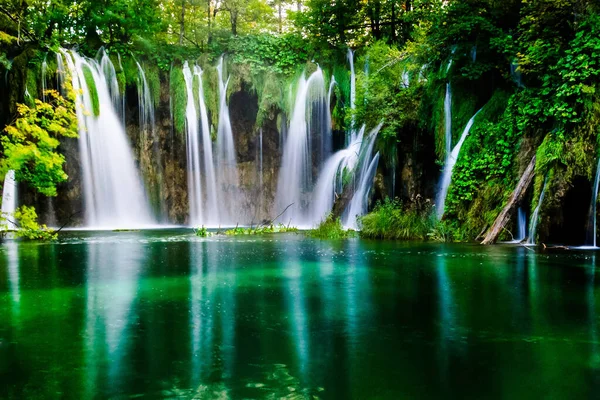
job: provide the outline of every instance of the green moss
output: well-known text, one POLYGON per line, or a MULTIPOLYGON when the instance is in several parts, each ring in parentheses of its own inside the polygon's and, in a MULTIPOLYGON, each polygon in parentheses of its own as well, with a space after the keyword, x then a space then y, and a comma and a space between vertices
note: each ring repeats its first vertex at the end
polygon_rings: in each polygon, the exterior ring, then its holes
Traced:
POLYGON ((173 116, 173 122, 175 130, 178 134, 183 134, 185 129, 185 120, 187 101, 185 79, 181 68, 175 66, 171 69, 170 76, 170 88, 173 116))
POLYGON ((124 70, 122 66, 119 55, 115 53, 111 53, 109 56, 113 65, 115 69, 116 77, 119 88, 121 95, 125 95, 126 83, 126 79, 124 70))
POLYGON ((203 84, 205 103, 210 116, 211 124, 213 127, 218 125, 219 99, 219 88, 218 73, 216 68, 211 66, 206 66, 203 71, 203 84))
POLYGON ((154 107, 158 107, 160 103, 161 93, 160 70, 156 65, 151 64, 144 66, 144 71, 146 78, 150 91, 154 105, 154 107))
POLYGON ((96 86, 92 71, 87 65, 83 65, 83 72, 86 83, 88 89, 92 104, 92 111, 95 116, 99 116, 100 112, 100 107, 97 89, 96 86))
POLYGON ((256 123, 257 126, 262 126, 263 122, 266 118, 272 119, 275 117, 277 110, 282 109, 283 105, 283 93, 282 89, 284 85, 283 81, 279 75, 273 72, 269 72, 265 74, 264 85, 259 97, 259 108, 256 123))

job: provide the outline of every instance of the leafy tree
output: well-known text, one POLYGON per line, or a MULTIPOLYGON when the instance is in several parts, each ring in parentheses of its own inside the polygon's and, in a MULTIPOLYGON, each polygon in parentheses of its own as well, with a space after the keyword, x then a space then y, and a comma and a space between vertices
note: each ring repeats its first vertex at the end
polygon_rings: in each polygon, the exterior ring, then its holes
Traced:
POLYGON ((53 90, 46 91, 49 102, 45 103, 38 99, 34 100, 36 106, 32 107, 22 104, 17 105, 18 117, 14 123, 5 128, 5 135, 0 138, 3 149, 3 157, 0 161, 0 170, 3 176, 9 170, 15 170, 16 180, 20 182, 25 182, 41 193, 48 196, 56 196, 56 184, 66 181, 67 176, 62 167, 65 160, 64 156, 57 152, 60 137, 77 137, 77 121, 72 100, 63 98, 59 93, 53 90))

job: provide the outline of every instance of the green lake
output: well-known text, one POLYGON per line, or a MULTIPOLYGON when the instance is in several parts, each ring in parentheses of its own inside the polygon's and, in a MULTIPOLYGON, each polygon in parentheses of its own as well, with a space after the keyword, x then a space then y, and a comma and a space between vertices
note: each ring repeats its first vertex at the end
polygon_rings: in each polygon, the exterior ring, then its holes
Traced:
POLYGON ((542 252, 522 247, 367 241, 361 240, 321 241, 294 234, 263 236, 197 238, 189 229, 135 232, 67 232, 54 244, 6 241, 0 245, 0 399, 70 399, 189 398, 208 399, 531 399, 594 398, 600 391, 600 328, 596 306, 600 295, 595 253, 579 251, 542 252))

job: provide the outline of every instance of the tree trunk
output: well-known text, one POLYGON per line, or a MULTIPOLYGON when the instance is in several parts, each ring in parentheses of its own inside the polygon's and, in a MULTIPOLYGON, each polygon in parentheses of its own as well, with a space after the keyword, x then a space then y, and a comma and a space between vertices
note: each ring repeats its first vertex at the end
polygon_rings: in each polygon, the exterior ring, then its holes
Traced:
POLYGON ((207 0, 207 23, 208 27, 207 38, 207 43, 209 46, 212 40, 211 23, 211 0, 207 0))
POLYGON ((237 11, 230 11, 231 30, 233 35, 236 36, 237 36, 237 21, 238 15, 237 11))
POLYGON ((278 5, 278 12, 279 28, 279 32, 281 35, 282 31, 283 20, 282 13, 282 1, 284 0, 279 0, 278 5))
POLYGON ((506 205, 496 219, 494 223, 488 231, 482 243, 482 244, 486 245, 495 243, 504 227, 510 219, 511 210, 521 201, 530 185, 532 183, 535 172, 536 157, 534 155, 524 172, 515 189, 511 195, 506 205))
POLYGON ((179 46, 183 44, 184 33, 185 23, 184 17, 185 19, 185 0, 181 0, 181 14, 180 27, 179 42, 179 46))

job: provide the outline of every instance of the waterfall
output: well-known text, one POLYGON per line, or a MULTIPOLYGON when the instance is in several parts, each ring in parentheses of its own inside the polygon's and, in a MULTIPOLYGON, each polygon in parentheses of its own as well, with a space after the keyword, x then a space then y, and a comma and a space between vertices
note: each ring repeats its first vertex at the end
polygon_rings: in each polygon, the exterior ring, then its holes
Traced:
POLYGON ((113 64, 109 57, 103 48, 99 50, 99 51, 96 57, 100 60, 100 70, 102 71, 105 78, 113 105, 121 119, 124 126, 125 104, 124 99, 121 95, 116 72, 113 64))
POLYGON ((371 157, 376 137, 381 127, 381 123, 367 135, 364 134, 365 130, 365 125, 357 132, 352 134, 350 143, 347 147, 333 154, 325 164, 322 170, 313 194, 313 201, 311 207, 312 224, 318 224, 327 216, 332 209, 336 198, 336 194, 341 194, 345 185, 354 185, 354 194, 344 216, 345 225, 356 228, 356 217, 364 213, 366 206, 366 199, 373 181, 373 177, 377 167, 378 155, 372 159, 371 157), (353 177, 351 182, 345 182, 349 177, 353 177))
POLYGON ((198 101, 200 113, 200 126, 201 130, 203 151, 202 156, 204 163, 204 170, 206 194, 206 215, 207 213, 206 223, 214 225, 220 222, 220 215, 219 206, 217 185, 213 155, 213 145, 211 137, 210 128, 204 94, 202 77, 203 73, 202 69, 196 65, 195 71, 198 81, 198 101))
POLYGON ((446 91, 444 104, 445 120, 445 149, 446 151, 445 156, 446 160, 450 155, 452 147, 451 148, 452 140, 452 96, 451 87, 450 83, 446 83, 446 91))
POLYGON ((232 130, 227 99, 227 89, 229 81, 229 77, 224 81, 223 71, 224 65, 224 59, 222 55, 217 67, 219 83, 219 113, 216 145, 217 149, 216 159, 218 164, 217 176, 219 189, 222 195, 220 200, 223 204, 221 219, 228 223, 237 223, 237 220, 234 221, 234 211, 241 212, 241 207, 236 207, 238 195, 230 190, 238 187, 238 174, 236 157, 232 130))
POLYGON ((46 78, 47 70, 47 52, 42 63, 41 68, 41 75, 42 95, 42 101, 46 103, 46 98, 47 82, 46 78))
MULTIPOLYGON (((148 225, 153 223, 144 191, 133 157, 125 130, 115 110, 111 97, 105 70, 97 61, 83 57, 72 51, 61 50, 61 55, 68 67, 71 76, 74 92, 78 93, 76 106, 79 129, 79 148, 85 204, 85 224, 92 227, 113 228, 119 227, 128 228, 148 225), (99 106, 99 116, 93 114, 93 93, 94 89, 99 106), (88 84, 96 86, 90 88, 88 84)), ((103 57, 106 63, 111 63, 107 57, 103 57)))
POLYGON ((8 219, 4 225, 10 230, 17 229, 17 227, 14 222, 14 213, 16 209, 17 205, 17 185, 15 179, 15 170, 9 170, 6 174, 4 180, 2 197, 1 212, 1 216, 8 219))
POLYGON ((520 71, 519 70, 518 60, 516 59, 510 64, 510 68, 511 76, 513 80, 517 85, 517 87, 521 88, 525 87, 522 82, 522 75, 520 71))
POLYGON ((137 60, 136 63, 138 70, 138 97, 139 119, 139 125, 142 135, 146 138, 149 131, 152 134, 153 140, 155 136, 155 115, 154 104, 144 70, 137 60))
POLYGON ((185 62, 183 68, 183 73, 186 86, 187 97, 186 114, 186 144, 187 166, 188 195, 189 209, 189 224, 193 226, 201 224, 204 220, 202 213, 203 212, 202 203, 201 170, 200 160, 199 143, 198 119, 196 111, 193 87, 193 76, 191 71, 187 62, 185 62))
POLYGON ((349 145, 344 149, 340 150, 331 156, 325 163, 321 172, 313 193, 313 200, 311 206, 311 211, 312 215, 311 224, 319 224, 328 214, 331 210, 334 204, 336 193, 341 194, 344 184, 344 177, 353 174, 358 161, 365 130, 364 126, 357 134, 353 134, 349 145))
MULTIPOLYGON (((292 112, 288 131, 286 136, 278 182, 275 206, 275 213, 283 212, 286 207, 290 206, 282 216, 281 220, 287 223, 291 220, 294 225, 310 225, 311 219, 307 213, 309 196, 307 196, 312 190, 314 159, 311 146, 313 134, 318 135, 320 139, 330 141, 331 131, 329 127, 324 131, 312 131, 316 125, 312 123, 314 110, 326 108, 325 85, 322 69, 318 68, 307 80, 303 74, 298 83, 296 97, 292 112)), ((329 110, 325 110, 325 114, 329 114, 329 110)))
POLYGON ((410 78, 408 70, 405 68, 401 76, 402 85, 404 88, 408 88, 410 85, 410 78))
POLYGON ((460 150, 470 131, 475 121, 475 119, 481 110, 479 110, 468 122, 458 142, 449 155, 447 156, 440 183, 440 187, 436 201, 436 208, 438 219, 441 219, 444 213, 444 210, 446 198, 451 181, 454 166, 458 158, 460 150))
POLYGON ((527 234, 526 227, 527 229, 527 223, 526 214, 522 207, 518 207, 517 217, 518 215, 517 224, 517 233, 518 235, 515 241, 520 242, 524 240, 527 234))
POLYGON ((478 46, 474 45, 471 50, 471 58, 473 63, 477 62, 476 61, 477 53, 477 47, 478 46))
POLYGON ((358 180, 359 184, 349 205, 344 221, 344 226, 353 229, 358 229, 358 218, 366 213, 368 208, 368 201, 370 192, 373 185, 373 181, 376 173, 380 156, 378 152, 368 164, 365 162, 371 157, 369 152, 369 157, 365 159, 361 173, 358 180))
MULTIPOLYGON (((350 75, 351 73, 350 81, 350 109, 353 110, 355 109, 356 87, 356 80, 354 64, 354 52, 350 49, 348 49, 348 53, 347 55, 350 68, 350 75)), ((353 123, 354 125, 354 120, 353 123)))
POLYGON ((598 159, 594 184, 590 206, 590 216, 586 240, 586 244, 595 247, 597 246, 597 206, 598 194, 600 183, 600 156, 598 159))
POLYGON ((544 182, 537 205, 532 215, 530 223, 529 235, 528 239, 527 244, 534 245, 537 231, 538 220, 539 218, 539 214, 544 198, 548 180, 547 176, 544 180, 544 182))

